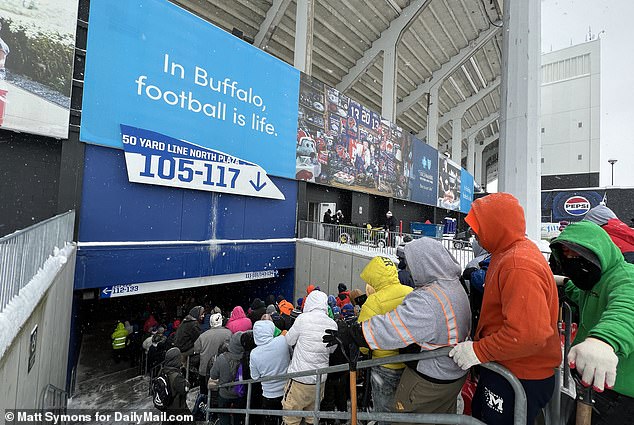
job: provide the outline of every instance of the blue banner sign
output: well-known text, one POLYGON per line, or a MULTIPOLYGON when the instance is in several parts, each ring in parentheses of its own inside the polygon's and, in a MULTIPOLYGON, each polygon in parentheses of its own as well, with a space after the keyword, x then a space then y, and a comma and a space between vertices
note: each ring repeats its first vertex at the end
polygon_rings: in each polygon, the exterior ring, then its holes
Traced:
POLYGON ((297 126, 300 71, 165 0, 129 0, 123 1, 91 0, 90 5, 90 19, 84 89, 84 106, 80 137, 82 141, 116 148, 124 148, 119 126, 122 122, 141 128, 150 128, 161 133, 183 138, 198 146, 219 151, 260 165, 273 175, 290 178, 295 178, 295 142, 297 126))
POLYGON ((438 161, 438 154, 435 149, 418 139, 413 138, 412 148, 413 152, 412 170, 411 177, 412 181, 411 194, 411 199, 416 202, 432 205, 436 204, 437 193, 438 161))
POLYGON ((155 132, 121 124, 122 141, 124 149, 129 182, 132 182, 234 194, 275 199, 286 199, 282 193, 269 178, 265 170, 258 165, 219 151, 200 146, 155 132))
POLYGON ((474 181, 474 177, 463 168, 461 171, 461 179, 460 202, 460 211, 466 214, 470 211, 471 205, 473 201, 474 181))

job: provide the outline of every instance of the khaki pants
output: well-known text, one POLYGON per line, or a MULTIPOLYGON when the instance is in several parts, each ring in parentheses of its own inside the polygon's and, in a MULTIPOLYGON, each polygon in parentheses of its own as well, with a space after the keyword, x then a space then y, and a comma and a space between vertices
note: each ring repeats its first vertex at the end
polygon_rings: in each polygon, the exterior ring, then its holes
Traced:
MULTIPOLYGON (((287 381, 282 402, 282 406, 284 410, 299 410, 310 411, 314 410, 315 404, 315 397, 316 385, 305 384, 292 380, 287 381)), ((283 423, 286 425, 298 425, 302 422, 302 417, 290 416, 283 416, 283 423)), ((321 382, 320 401, 324 398, 325 382, 321 382)), ((314 418, 311 416, 304 418, 306 423, 313 424, 314 418)))
POLYGON ((430 382, 419 375, 412 369, 407 367, 403 373, 395 397, 396 402, 395 413, 402 413, 410 412, 423 413, 456 413, 457 407, 457 397, 461 390, 466 380, 466 375, 462 378, 454 382, 446 384, 441 384, 430 382))

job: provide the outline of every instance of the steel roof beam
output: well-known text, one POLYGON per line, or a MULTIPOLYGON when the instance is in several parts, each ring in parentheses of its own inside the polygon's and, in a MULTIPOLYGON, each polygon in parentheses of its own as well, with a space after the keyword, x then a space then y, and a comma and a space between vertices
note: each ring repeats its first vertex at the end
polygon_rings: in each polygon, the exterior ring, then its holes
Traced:
POLYGON ((457 117, 462 117, 466 112, 468 110, 494 91, 498 88, 501 82, 501 78, 499 76, 485 88, 480 90, 479 92, 469 97, 465 100, 454 107, 449 112, 439 119, 438 126, 443 126, 457 117))
POLYGON ((350 88, 360 77, 374 61, 380 52, 385 51, 389 46, 397 44, 402 34, 409 26, 431 2, 433 0, 415 0, 403 10, 401 14, 391 22, 389 27, 373 42, 371 47, 365 51, 363 55, 349 71, 347 75, 343 77, 341 81, 336 87, 340 92, 344 92, 350 88))
POLYGON ((465 137, 468 139, 469 137, 474 136, 480 131, 500 117, 500 112, 496 110, 496 112, 481 120, 469 128, 465 133, 465 137))
POLYGON ((259 30, 254 39, 254 45, 259 48, 262 48, 267 45, 273 33, 282 19, 291 0, 273 0, 273 3, 267 12, 264 20, 260 26, 259 30))
POLYGON ((401 14, 402 13, 402 9, 401 8, 395 0, 386 0, 387 4, 391 6, 397 14, 401 14))
POLYGON ((410 108, 416 103, 435 85, 442 81, 446 77, 450 75, 456 70, 478 50, 502 30, 498 27, 493 26, 482 32, 476 39, 461 50, 447 62, 446 62, 436 71, 432 74, 431 78, 421 84, 400 102, 397 105, 397 115, 410 108))

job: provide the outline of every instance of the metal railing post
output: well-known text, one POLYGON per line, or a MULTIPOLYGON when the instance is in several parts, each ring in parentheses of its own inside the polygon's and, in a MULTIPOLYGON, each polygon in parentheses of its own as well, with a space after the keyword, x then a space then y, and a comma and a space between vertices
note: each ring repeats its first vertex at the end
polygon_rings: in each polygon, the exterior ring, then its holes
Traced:
POLYGON ((190 360, 190 356, 187 356, 186 365, 186 381, 189 382, 189 372, 190 360))
POLYGON ((209 381, 206 382, 208 394, 207 395, 207 400, 205 416, 205 419, 208 423, 210 419, 210 411, 212 400, 212 391, 213 390, 209 389, 208 382, 209 381))
POLYGON ((527 414, 527 401, 524 389, 519 380, 506 368, 496 363, 485 363, 480 366, 482 366, 497 373, 506 379, 513 389, 515 394, 514 407, 514 425, 525 425, 527 414))
POLYGON ((249 425, 250 417, 250 408, 251 402, 252 384, 248 382, 247 387, 247 393, 246 408, 245 421, 245 425, 249 425))
POLYGON ((314 424, 319 424, 319 413, 321 398, 320 394, 321 392, 321 374, 317 374, 316 377, 316 383, 315 388, 316 392, 315 397, 315 402, 313 412, 314 424))

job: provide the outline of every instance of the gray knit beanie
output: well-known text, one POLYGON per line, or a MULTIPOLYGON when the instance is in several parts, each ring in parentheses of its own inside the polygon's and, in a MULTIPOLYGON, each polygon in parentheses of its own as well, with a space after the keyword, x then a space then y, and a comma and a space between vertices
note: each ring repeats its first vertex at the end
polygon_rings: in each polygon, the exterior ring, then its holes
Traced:
POLYGON ((584 219, 585 220, 592 222, 600 226, 605 225, 611 219, 618 218, 615 214, 611 209, 604 205, 599 205, 589 210, 584 219))

